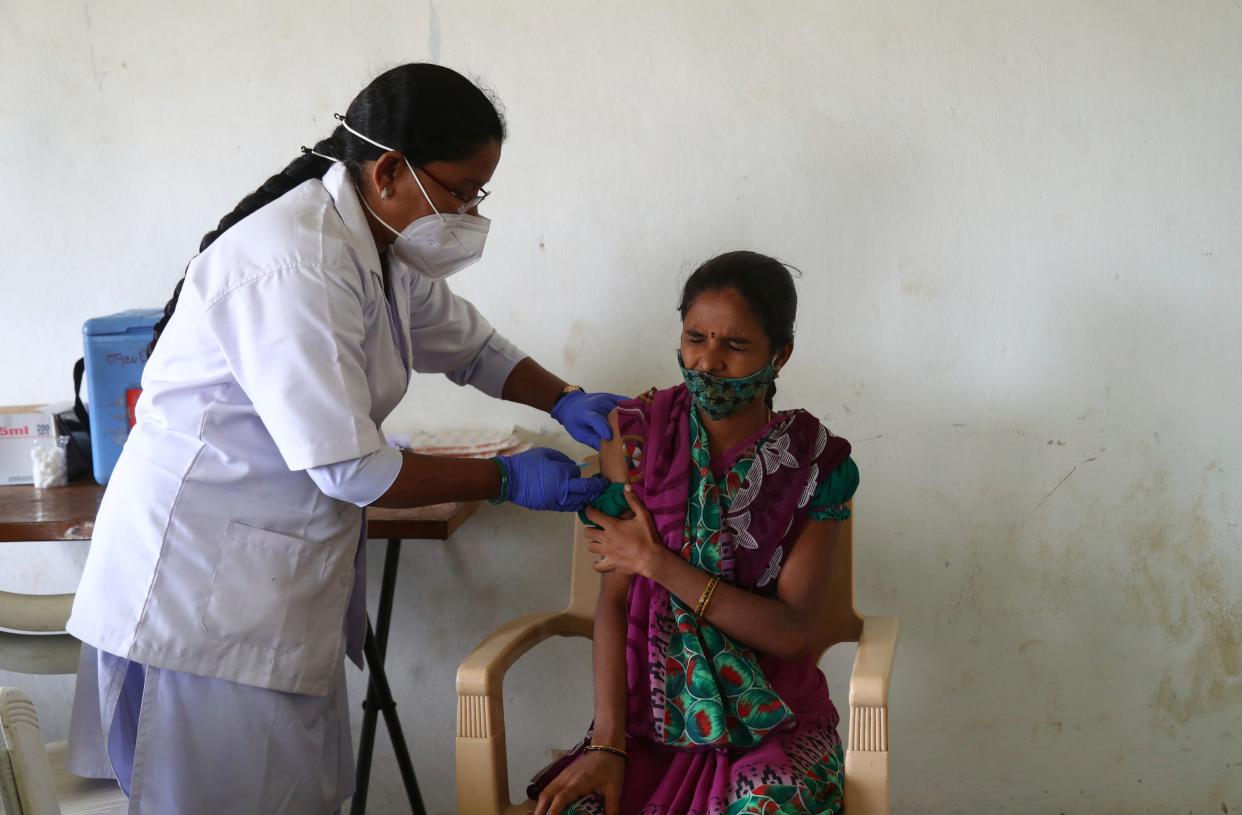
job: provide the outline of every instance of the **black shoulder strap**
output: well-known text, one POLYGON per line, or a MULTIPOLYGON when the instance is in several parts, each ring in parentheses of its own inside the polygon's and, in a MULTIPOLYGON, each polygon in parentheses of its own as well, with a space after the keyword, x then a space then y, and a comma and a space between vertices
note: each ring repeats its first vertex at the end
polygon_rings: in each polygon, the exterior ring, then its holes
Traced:
POLYGON ((75 364, 73 373, 74 381, 74 412, 81 424, 84 430, 89 431, 90 427, 89 416, 81 398, 80 394, 85 368, 84 358, 80 358, 75 364))

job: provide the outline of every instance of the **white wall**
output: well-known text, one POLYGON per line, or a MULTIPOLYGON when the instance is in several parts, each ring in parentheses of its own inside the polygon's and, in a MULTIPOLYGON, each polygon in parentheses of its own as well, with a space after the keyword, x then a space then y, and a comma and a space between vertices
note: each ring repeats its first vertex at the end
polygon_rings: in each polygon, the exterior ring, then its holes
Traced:
MULTIPOLYGON (((674 381, 676 288, 695 264, 721 250, 746 246, 777 254, 804 269, 798 351, 782 383, 781 402, 808 407, 853 441, 863 475, 857 529, 861 608, 902 616, 904 629, 892 702, 893 787, 897 812, 1200 813, 1242 808, 1242 521, 1238 405, 1242 398, 1242 5, 1226 0, 681 3, 332 2, 176 4, 7 0, 0 15, 0 293, 5 358, 0 404, 65 398, 83 319, 128 307, 161 304, 201 235, 244 194, 319 137, 372 74, 404 60, 434 59, 479 75, 503 100, 512 130, 486 211, 495 221, 486 261, 453 281, 506 333, 568 379, 623 392, 674 381)), ((452 672, 464 651, 503 618, 564 602, 565 520, 487 508, 450 543, 408 546, 392 649, 393 673, 432 811, 451 811, 452 672)), ((590 717, 586 649, 578 643, 545 648, 521 667, 507 695, 536 702, 512 727, 516 779, 542 763, 549 746, 571 740, 590 717), (560 681, 569 683, 569 714, 557 713, 560 681)), ((393 430, 512 423, 551 431, 550 421, 437 381, 420 381, 391 422, 393 430)), ((0 548, 1 587, 72 587, 81 546, 0 548)), ((374 800, 401 812, 393 765, 383 752, 374 800)), ((65 687, 40 689, 51 708, 65 687)), ((840 657, 831 676, 843 701, 840 657)))

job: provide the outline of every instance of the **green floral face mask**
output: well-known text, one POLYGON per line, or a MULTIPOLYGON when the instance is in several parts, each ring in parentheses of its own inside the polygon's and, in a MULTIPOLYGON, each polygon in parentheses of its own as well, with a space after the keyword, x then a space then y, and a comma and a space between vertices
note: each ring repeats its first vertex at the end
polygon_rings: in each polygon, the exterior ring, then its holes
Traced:
POLYGON ((682 354, 678 351, 678 360, 685 383, 695 404, 714 420, 726 418, 761 396, 775 380, 775 357, 763 368, 747 377, 737 378, 727 378, 685 368, 682 354))

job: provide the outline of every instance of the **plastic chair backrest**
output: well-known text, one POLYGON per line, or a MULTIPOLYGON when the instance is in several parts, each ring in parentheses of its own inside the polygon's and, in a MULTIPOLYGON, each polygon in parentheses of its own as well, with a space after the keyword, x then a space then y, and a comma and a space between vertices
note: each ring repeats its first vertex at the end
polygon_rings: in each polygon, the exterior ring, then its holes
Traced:
POLYGON ((80 650, 80 642, 64 632, 73 599, 73 594, 55 595, 31 595, 0 592, 0 669, 24 674, 71 674, 76 672, 80 650))
POLYGON ((840 533, 833 554, 828 583, 826 589, 834 600, 827 625, 827 648, 842 642, 857 642, 861 636, 863 621, 854 604, 854 574, 852 552, 853 517, 841 523, 840 533))

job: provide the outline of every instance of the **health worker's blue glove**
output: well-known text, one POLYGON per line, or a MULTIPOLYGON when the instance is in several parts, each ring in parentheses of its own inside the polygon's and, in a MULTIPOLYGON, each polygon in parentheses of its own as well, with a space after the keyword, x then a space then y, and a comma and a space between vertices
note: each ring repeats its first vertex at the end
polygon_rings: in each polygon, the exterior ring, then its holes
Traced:
POLYGON ((610 413, 625 397, 603 392, 591 393, 580 391, 573 391, 559 398, 551 412, 551 416, 561 424, 575 440, 598 450, 602 440, 612 439, 612 434, 608 419, 610 413))
POLYGON ((504 470, 507 489, 502 497, 529 510, 578 511, 597 498, 608 485, 608 481, 600 476, 586 478, 582 477, 580 467, 564 454, 547 448, 536 448, 511 456, 500 456, 496 458, 504 470))

